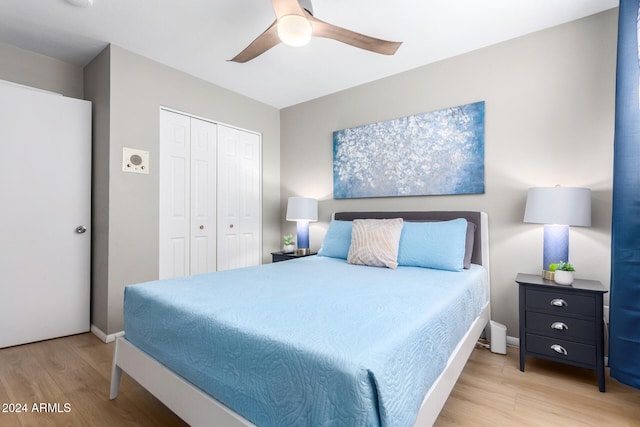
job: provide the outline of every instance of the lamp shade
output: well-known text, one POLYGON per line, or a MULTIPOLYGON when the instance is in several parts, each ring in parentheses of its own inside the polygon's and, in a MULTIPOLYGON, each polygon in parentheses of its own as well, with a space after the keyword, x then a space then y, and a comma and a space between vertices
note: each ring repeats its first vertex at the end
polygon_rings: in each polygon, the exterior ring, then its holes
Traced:
POLYGON ((316 199, 300 197, 290 197, 288 200, 286 219, 290 221, 318 221, 318 203, 316 199))
POLYGON ((524 222, 528 223, 551 224, 591 227, 591 190, 587 188, 569 187, 557 187, 544 187, 530 188, 528 192, 524 217, 524 222))

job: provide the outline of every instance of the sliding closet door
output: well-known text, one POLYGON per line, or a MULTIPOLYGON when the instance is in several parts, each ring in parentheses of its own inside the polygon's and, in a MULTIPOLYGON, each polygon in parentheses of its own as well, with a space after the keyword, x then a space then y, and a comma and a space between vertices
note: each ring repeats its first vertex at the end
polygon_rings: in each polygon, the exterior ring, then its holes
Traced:
POLYGON ((217 126, 213 123, 191 118, 191 183, 190 188, 191 220, 191 247, 190 268, 191 274, 197 274, 216 271, 217 248, 216 241, 216 132, 217 126))
POLYGON ((218 271, 260 264, 261 232, 261 205, 260 136, 254 133, 219 125, 218 130, 218 172, 219 176, 218 193, 218 271))
POLYGON ((161 110, 160 115, 160 170, 159 177, 160 182, 159 205, 160 209, 159 216, 159 278, 162 279, 189 275, 190 269, 189 247, 190 225, 188 196, 189 192, 190 172, 190 119, 185 116, 161 110))
POLYGON ((160 110, 160 154, 159 275, 162 279, 216 271, 216 124, 169 111, 160 110))
POLYGON ((91 236, 90 217, 91 173, 91 103, 0 82, 0 201, 0 348, 88 331, 90 326, 90 248, 91 236))

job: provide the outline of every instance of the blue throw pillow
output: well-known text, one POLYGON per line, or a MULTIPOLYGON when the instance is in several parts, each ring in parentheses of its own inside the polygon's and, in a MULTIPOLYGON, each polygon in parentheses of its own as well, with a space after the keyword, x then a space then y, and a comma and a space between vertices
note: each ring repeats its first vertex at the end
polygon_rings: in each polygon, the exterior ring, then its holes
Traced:
POLYGON ((405 222, 403 228, 400 239, 398 257, 398 265, 412 266, 454 271, 463 271, 467 229, 467 223, 465 219, 460 218, 456 220, 432 222, 405 222))
POLYGON ((350 221, 346 221, 332 220, 326 233, 321 247, 317 255, 336 258, 347 259, 351 244, 352 222, 350 221))

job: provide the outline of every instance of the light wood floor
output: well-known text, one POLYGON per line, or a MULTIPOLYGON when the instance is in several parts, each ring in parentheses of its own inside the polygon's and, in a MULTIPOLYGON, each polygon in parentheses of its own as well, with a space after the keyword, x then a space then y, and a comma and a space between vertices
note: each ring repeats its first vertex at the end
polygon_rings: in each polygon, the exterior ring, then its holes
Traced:
MULTIPOLYGON (((11 403, 27 404, 28 413, 14 413, 0 412, 0 426, 185 426, 183 422, 157 400, 124 374, 119 397, 111 402, 108 397, 113 344, 104 344, 90 333, 4 349, 0 350, 0 405, 6 410, 11 403), (40 403, 48 404, 53 413, 32 412, 34 403, 39 408, 40 403), (70 411, 65 413, 65 403, 70 411)), ((527 358, 526 374, 518 370, 518 350, 510 347, 507 356, 493 354, 484 349, 475 349, 435 426, 640 426, 640 391, 627 387, 607 377, 607 393, 599 393, 594 372, 527 358)))
POLYGON ((596 372, 530 357, 527 358, 524 373, 519 370, 519 348, 508 347, 506 356, 492 353, 485 349, 475 349, 436 423, 436 427, 451 426, 592 426, 597 427, 640 426, 640 390, 626 386, 609 377, 608 367, 606 371, 606 393, 599 393, 596 372))

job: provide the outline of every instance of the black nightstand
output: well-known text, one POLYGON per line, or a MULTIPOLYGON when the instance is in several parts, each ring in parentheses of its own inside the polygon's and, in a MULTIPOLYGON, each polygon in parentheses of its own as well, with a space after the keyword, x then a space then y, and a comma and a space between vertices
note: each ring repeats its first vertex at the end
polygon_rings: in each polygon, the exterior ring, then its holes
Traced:
POLYGON ((520 273, 515 280, 519 285, 519 300, 520 370, 524 371, 526 355, 529 355, 597 371, 599 391, 605 392, 604 353, 603 295, 607 290, 599 281, 575 279, 571 285, 557 285, 554 281, 545 280, 540 276, 520 273))
POLYGON ((272 257, 272 261, 273 263, 277 262, 290 260, 292 259, 296 259, 308 256, 312 256, 317 254, 316 252, 312 252, 307 254, 302 255, 298 255, 297 256, 295 252, 288 252, 286 253, 282 251, 276 251, 278 252, 273 252, 271 253, 272 257))

